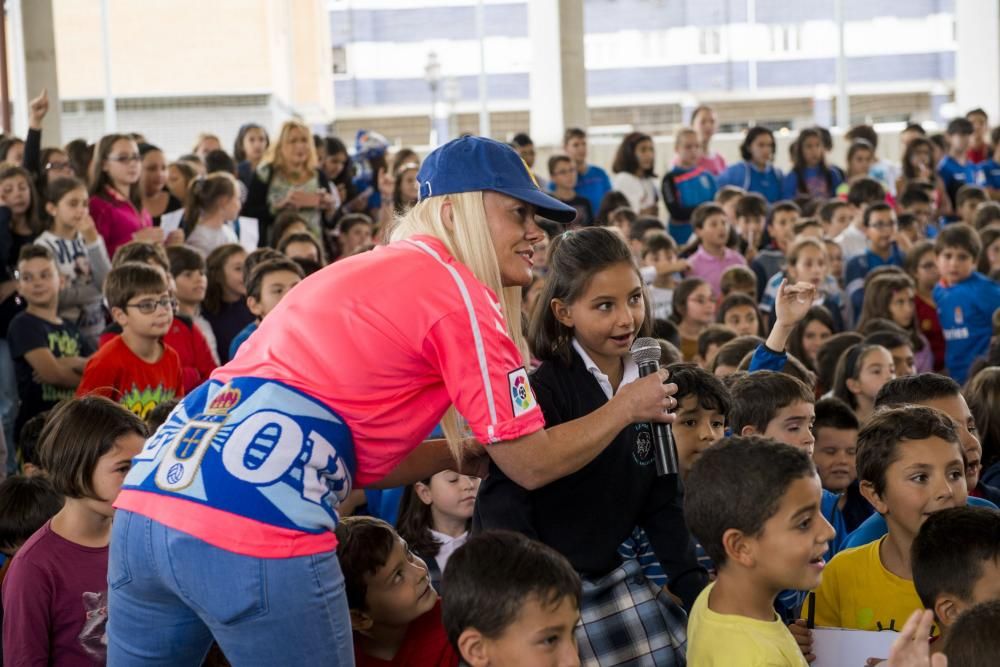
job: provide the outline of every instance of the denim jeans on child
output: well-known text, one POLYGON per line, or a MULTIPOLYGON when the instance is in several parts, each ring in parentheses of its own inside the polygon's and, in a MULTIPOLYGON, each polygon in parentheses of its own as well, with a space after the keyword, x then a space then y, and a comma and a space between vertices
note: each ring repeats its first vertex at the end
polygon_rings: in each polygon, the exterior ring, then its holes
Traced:
POLYGON ((226 551, 136 513, 119 510, 115 516, 109 561, 108 662, 109 667, 199 667, 214 638, 232 665, 307 665, 318 661, 328 667, 353 666, 351 630, 343 576, 334 551, 307 556, 269 559, 246 556, 226 551))

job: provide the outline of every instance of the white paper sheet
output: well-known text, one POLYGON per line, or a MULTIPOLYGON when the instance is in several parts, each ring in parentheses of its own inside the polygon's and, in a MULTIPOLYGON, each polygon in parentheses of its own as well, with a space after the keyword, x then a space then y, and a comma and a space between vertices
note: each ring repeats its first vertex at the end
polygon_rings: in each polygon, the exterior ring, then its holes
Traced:
POLYGON ((889 631, 877 632, 831 628, 814 628, 813 633, 813 648, 816 658, 810 667, 864 667, 867 659, 872 657, 884 659, 888 658, 890 648, 899 635, 895 632, 889 631))

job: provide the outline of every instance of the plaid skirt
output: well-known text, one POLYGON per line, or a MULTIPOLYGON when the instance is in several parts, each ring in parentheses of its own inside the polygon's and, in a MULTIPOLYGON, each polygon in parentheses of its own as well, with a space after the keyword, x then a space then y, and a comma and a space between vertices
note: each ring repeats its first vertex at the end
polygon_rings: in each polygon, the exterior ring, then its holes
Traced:
POLYGON ((614 665, 627 665, 631 667, 682 667, 686 665, 686 613, 663 590, 644 578, 640 564, 635 559, 627 559, 617 568, 603 577, 583 580, 582 591, 581 620, 575 630, 582 667, 608 667, 614 665))

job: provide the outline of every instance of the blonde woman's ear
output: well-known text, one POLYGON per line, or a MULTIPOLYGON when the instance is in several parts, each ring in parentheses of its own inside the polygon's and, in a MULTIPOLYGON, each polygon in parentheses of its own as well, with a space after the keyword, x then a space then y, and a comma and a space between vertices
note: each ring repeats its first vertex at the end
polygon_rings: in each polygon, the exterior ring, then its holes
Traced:
POLYGON ((442 222, 445 227, 450 233, 454 233, 455 229, 454 214, 454 209, 452 203, 449 199, 445 199, 442 203, 440 213, 442 222))

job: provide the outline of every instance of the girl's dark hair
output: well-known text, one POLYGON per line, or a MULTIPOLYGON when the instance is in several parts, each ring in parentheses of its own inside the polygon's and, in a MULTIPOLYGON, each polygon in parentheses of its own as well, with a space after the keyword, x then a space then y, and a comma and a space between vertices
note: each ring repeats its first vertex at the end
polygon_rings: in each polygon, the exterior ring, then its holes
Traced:
POLYGON ((856 395, 847 388, 847 380, 851 379, 858 380, 864 359, 870 352, 883 348, 879 345, 859 343, 850 347, 842 353, 838 361, 832 388, 834 397, 841 399, 853 409, 858 409, 858 403, 856 395))
POLYGON ((619 191, 614 190, 610 190, 602 198, 599 208, 595 217, 595 225, 604 226, 610 225, 610 214, 620 208, 631 210, 627 197, 619 191))
POLYGON ((827 327, 833 335, 837 330, 833 319, 828 309, 822 306, 813 306, 807 312, 803 319, 798 322, 791 332, 788 341, 788 352, 797 358, 811 371, 818 374, 817 364, 810 360, 804 350, 803 339, 806 327, 813 322, 818 322, 827 327))
POLYGON ((858 151, 870 151, 874 156, 875 149, 872 143, 867 140, 862 138, 858 138, 853 141, 848 148, 847 157, 847 164, 845 169, 849 169, 850 162, 858 151))
POLYGON ((86 190, 86 184, 80 179, 73 177, 60 177, 49 184, 48 188, 46 189, 44 199, 46 203, 57 204, 68 193, 81 188, 86 190))
POLYGON ((226 173, 221 172, 210 174, 204 177, 198 177, 189 185, 183 218, 185 235, 189 235, 196 227, 203 212, 213 210, 222 199, 238 196, 238 188, 234 177, 226 173))
MULTIPOLYGON (((541 361, 561 362, 567 366, 571 365, 573 331, 558 321, 551 309, 550 303, 556 298, 570 305, 585 292, 594 275, 613 266, 624 263, 639 273, 627 244, 615 233, 603 227, 590 227, 563 233, 551 241, 549 251, 549 266, 544 287, 536 304, 529 327, 528 341, 534 356, 541 361)), ((649 336, 653 325, 650 300, 644 295, 644 319, 636 336, 649 336)))
MULTIPOLYGON (((352 191, 353 167, 353 163, 346 146, 340 139, 334 136, 328 136, 323 139, 324 151, 325 155, 329 156, 343 153, 347 158, 343 170, 332 182, 336 185, 343 185, 347 186, 349 191, 352 191)), ((350 200, 351 196, 346 199, 350 200)))
POLYGON ((721 303, 718 310, 717 321, 719 323, 724 324, 725 316, 728 311, 737 307, 752 307, 757 318, 758 324, 758 330, 757 335, 764 337, 765 334, 764 329, 763 319, 757 308, 757 302, 747 294, 740 292, 735 292, 726 296, 721 303))
POLYGON ((979 230, 983 250, 980 254, 977 270, 984 274, 989 274, 991 267, 988 255, 986 251, 1000 236, 1000 224, 991 224, 979 230))
MULTIPOLYGON (((805 163, 804 150, 805 140, 809 138, 816 138, 825 146, 823 134, 819 128, 804 128, 800 133, 794 145, 793 160, 794 166, 793 170, 796 175, 796 191, 804 195, 810 195, 806 186, 805 171, 807 167, 805 163)), ((826 180, 829 196, 834 196, 833 179, 833 171, 825 163, 825 157, 821 155, 818 167, 826 180)))
POLYGON ((234 143, 234 148, 232 156, 236 163, 239 163, 247 160, 245 149, 243 147, 243 143, 246 136, 251 130, 259 130, 263 132, 265 137, 265 149, 269 143, 269 136, 265 128, 258 124, 254 123, 247 123, 239 127, 234 143))
POLYGON ((50 162, 53 155, 60 153, 67 156, 67 161, 69 161, 67 153, 60 147, 50 147, 43 148, 40 152, 38 166, 38 171, 35 182, 37 191, 40 195, 44 195, 47 188, 48 173, 45 166, 50 162))
POLYGON ((917 317, 915 311, 909 327, 902 327, 891 318, 889 306, 896 293, 909 289, 915 291, 915 284, 913 279, 905 273, 888 273, 874 277, 865 285, 862 309, 855 328, 860 332, 864 333, 868 323, 883 316, 890 322, 898 325, 899 330, 905 333, 909 340, 911 346, 915 352, 923 350, 924 345, 917 322, 917 317))
POLYGON ((0 140, 0 162, 6 162, 9 151, 12 147, 18 144, 25 144, 24 140, 17 137, 9 136, 0 140))
POLYGON ((224 287, 225 279, 224 272, 226 263, 230 257, 238 253, 245 253, 245 249, 240 244, 225 244, 218 247, 210 253, 206 259, 206 268, 207 284, 206 295, 201 307, 208 313, 215 314, 219 312, 223 304, 224 287))
POLYGON ((269 231, 270 237, 270 245, 274 247, 279 243, 286 230, 296 223, 300 223, 304 225, 308 228, 308 222, 297 211, 291 210, 287 210, 279 213, 269 231))
POLYGON ((117 440, 122 436, 134 434, 144 437, 148 435, 146 424, 137 416, 117 403, 100 396, 91 395, 63 402, 54 409, 40 435, 39 452, 41 463, 56 491, 69 498, 89 498, 108 501, 113 499, 98 498, 93 487, 93 474, 99 459, 113 449, 117 440))
POLYGON ((934 171, 934 147, 932 143, 929 139, 922 137, 915 137, 908 144, 904 152, 901 166, 904 179, 908 182, 919 178, 917 171, 911 164, 914 153, 921 148, 925 148, 928 152, 931 170, 934 171))
POLYGON ((86 182, 89 178, 89 166, 92 160, 95 147, 93 144, 88 144, 86 140, 82 139, 75 139, 65 145, 65 150, 74 171, 77 177, 86 182))
POLYGON ((675 288, 672 299, 672 311, 670 317, 671 321, 680 324, 686 315, 686 303, 691 294, 697 289, 703 285, 708 285, 707 281, 696 277, 690 277, 685 279, 675 288))
POLYGON ((0 170, 0 182, 13 178, 20 177, 25 180, 29 191, 29 205, 25 213, 28 226, 31 232, 32 237, 37 237, 44 229, 41 219, 40 210, 44 210, 39 201, 39 197, 32 178, 30 172, 20 166, 8 166, 0 170))
MULTIPOLYGON (((644 141, 648 141, 652 143, 652 139, 649 135, 638 132, 631 132, 624 137, 618 148, 613 161, 612 170, 615 173, 625 172, 631 174, 636 175, 639 170, 639 164, 636 154, 637 146, 644 141)), ((651 177, 655 176, 654 169, 651 168, 639 176, 643 177, 651 177)))
POLYGON ((913 245, 906 254, 903 267, 906 273, 915 281, 920 260, 927 252, 934 252, 934 242, 929 240, 923 240, 913 245))
MULTIPOLYGON (((111 134, 102 137, 96 147, 91 165, 91 174, 90 181, 91 187, 90 194, 107 200, 106 188, 113 187, 112 181, 103 167, 104 162, 108 159, 114 144, 122 140, 135 143, 134 139, 128 134, 111 134)), ((129 186, 128 199, 137 212, 142 212, 142 207, 139 180, 129 186)))
MULTIPOLYGON (((751 146, 756 139, 763 134, 771 137, 772 142, 775 142, 773 132, 768 128, 760 126, 754 126, 748 130, 740 146, 740 153, 743 160, 748 161, 752 160, 751 146)), ((772 152, 772 160, 773 158, 773 150, 772 152)))
POLYGON ((863 339, 862 335, 853 331, 848 331, 834 334, 818 349, 816 362, 819 388, 821 392, 825 393, 833 387, 838 362, 844 351, 854 345, 861 343, 863 339))
POLYGON ((64 497, 56 491, 46 476, 38 476, 28 477, 16 475, 8 478, 0 484, 0 549, 15 551, 63 507, 64 497))
MULTIPOLYGON (((396 524, 396 530, 414 552, 421 557, 436 557, 442 544, 430 533, 433 523, 431 506, 420 499, 415 490, 415 484, 411 484, 405 487, 400 502, 399 512, 396 524)), ((425 485, 430 485, 430 478, 420 480, 425 485)))

